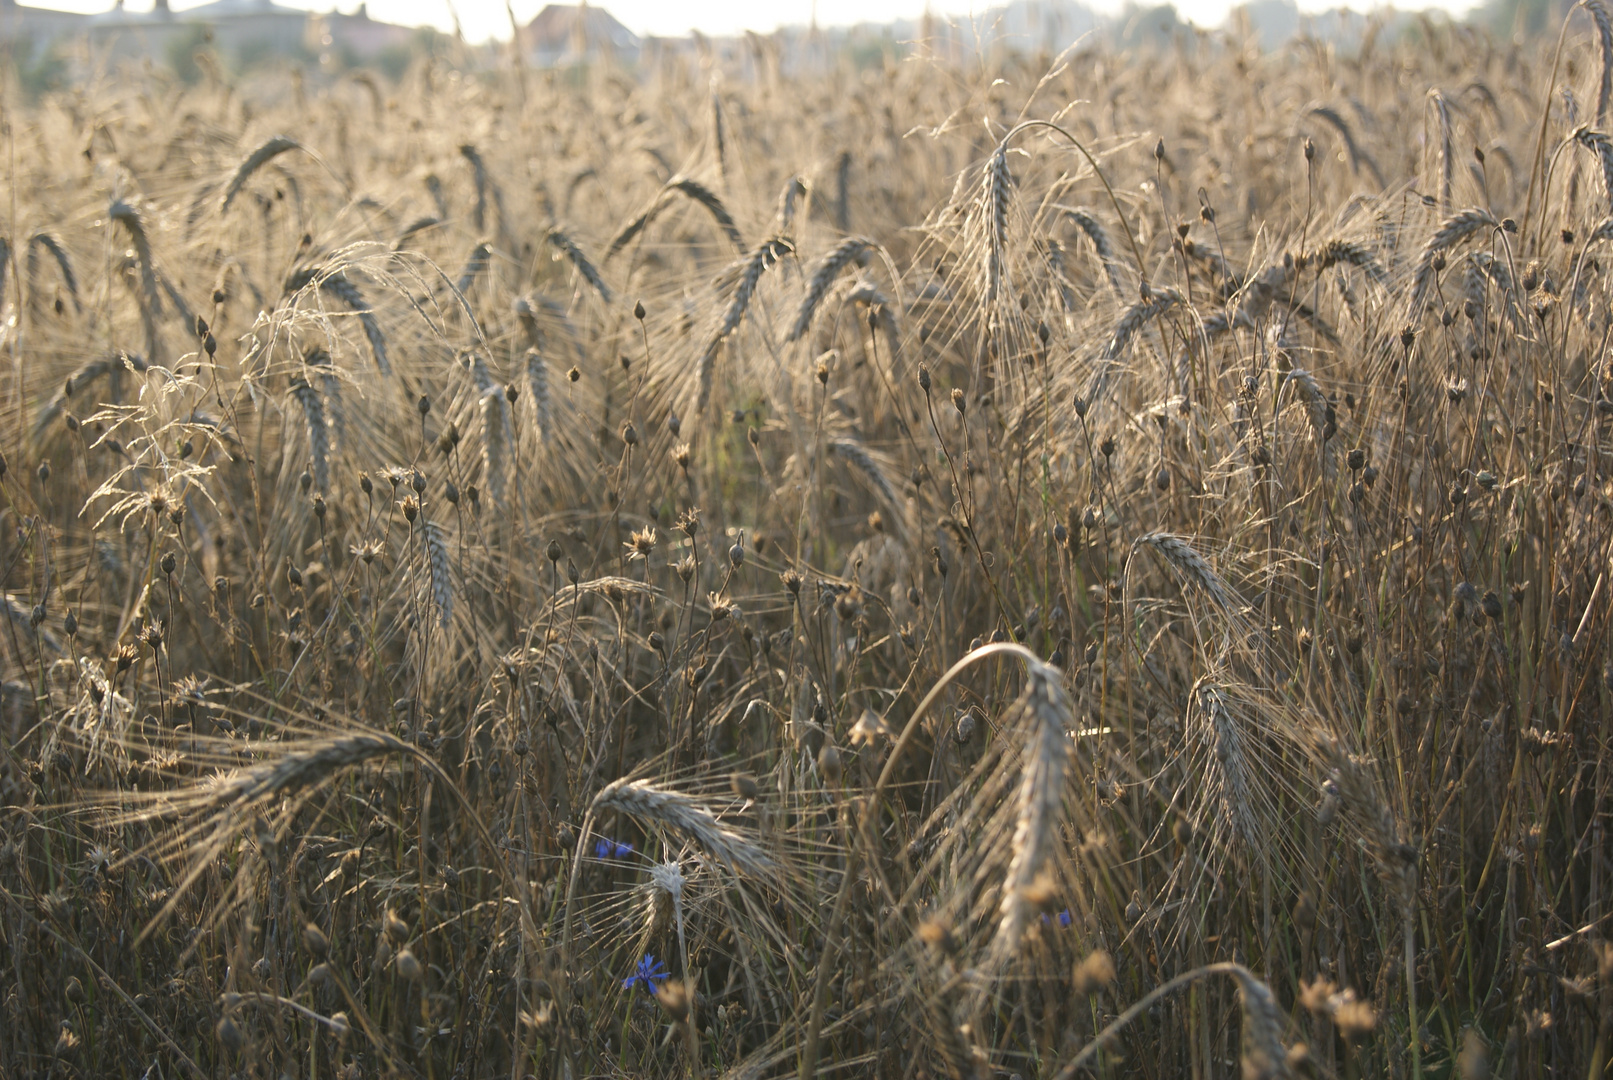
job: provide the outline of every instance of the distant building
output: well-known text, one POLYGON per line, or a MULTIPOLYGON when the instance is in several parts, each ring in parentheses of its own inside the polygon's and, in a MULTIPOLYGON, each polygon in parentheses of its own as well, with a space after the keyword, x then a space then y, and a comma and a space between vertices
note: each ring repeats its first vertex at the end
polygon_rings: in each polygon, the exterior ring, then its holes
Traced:
POLYGON ((374 20, 368 14, 366 3, 360 3, 353 14, 345 14, 335 11, 310 16, 308 23, 308 40, 311 48, 322 54, 330 50, 336 50, 360 59, 373 58, 388 50, 409 48, 417 32, 412 28, 374 20))
POLYGON ((311 13, 269 0, 214 0, 177 12, 167 0, 155 0, 150 11, 129 11, 122 0, 116 0, 110 10, 91 16, 20 5, 15 0, 0 0, 0 46, 7 46, 21 62, 40 54, 51 44, 87 38, 94 54, 111 59, 152 59, 176 63, 206 44, 233 64, 248 66, 275 57, 315 58, 331 54, 350 61, 365 61, 391 48, 408 48, 416 32, 411 28, 372 20, 362 2, 354 13, 311 13))
POLYGON ((552 3, 545 6, 521 32, 522 50, 527 62, 537 67, 564 66, 608 57, 625 62, 636 60, 640 49, 640 40, 605 10, 585 3, 573 4, 552 3))

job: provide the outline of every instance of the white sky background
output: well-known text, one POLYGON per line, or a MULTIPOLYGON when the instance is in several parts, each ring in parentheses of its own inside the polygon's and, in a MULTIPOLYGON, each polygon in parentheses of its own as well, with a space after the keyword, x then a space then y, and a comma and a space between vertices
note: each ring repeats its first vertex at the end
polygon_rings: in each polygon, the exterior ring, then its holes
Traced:
MULTIPOLYGON (((679 36, 694 28, 711 35, 733 34, 747 29, 767 33, 782 25, 806 25, 814 16, 824 26, 920 17, 926 8, 925 0, 599 0, 602 5, 634 33, 679 36)), ((450 0, 368 0, 371 18, 408 25, 429 25, 451 30, 450 0)), ((510 37, 509 20, 504 0, 453 0, 468 41, 510 37)), ((1174 0, 1181 16, 1202 26, 1220 25, 1232 3, 1228 0, 1174 0)), ((938 15, 981 12, 1002 0, 932 0, 931 9, 938 15)), ((23 0, 33 5, 87 12, 108 10, 112 0, 23 0)), ((314 10, 354 11, 359 0, 276 0, 289 6, 314 10)), ((1403 8, 1444 7, 1462 13, 1472 0, 1401 0, 1403 8)), ((511 0, 516 18, 525 23, 541 8, 546 0, 511 0)), ((1297 0, 1302 11, 1348 5, 1346 0, 1297 0)), ((1087 0, 1094 9, 1113 11, 1120 6, 1116 0, 1087 0)), ((125 0, 128 11, 150 10, 152 0, 125 0)), ((170 0, 174 9, 179 12, 204 0, 170 0)))

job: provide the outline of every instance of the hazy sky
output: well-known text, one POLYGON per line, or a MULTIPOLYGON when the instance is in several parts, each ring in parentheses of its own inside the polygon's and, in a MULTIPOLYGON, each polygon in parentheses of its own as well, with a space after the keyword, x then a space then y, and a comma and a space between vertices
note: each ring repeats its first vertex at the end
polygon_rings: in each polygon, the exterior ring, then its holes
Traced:
MULTIPOLYGON (((727 34, 747 29, 768 33, 780 25, 807 24, 815 12, 821 26, 866 21, 883 22, 902 17, 915 18, 924 13, 925 0, 661 0, 602 0, 602 5, 630 29, 641 34, 680 35, 695 27, 709 34, 727 34)), ((369 0, 368 9, 373 18, 410 25, 430 24, 446 30, 451 27, 450 0, 369 0)), ((509 20, 503 0, 452 0, 468 39, 475 41, 509 36, 509 20)), ((1231 0, 1175 0, 1182 16, 1204 25, 1220 24, 1231 0)), ((971 3, 966 0, 930 0, 936 14, 965 14, 995 6, 1000 0, 971 3)), ((112 0, 26 0, 33 4, 83 11, 106 10, 112 0)), ((358 0, 277 0, 291 6, 310 9, 352 11, 358 0)), ((511 0, 516 18, 525 23, 543 6, 545 0, 511 0)), ((1302 11, 1342 6, 1347 0, 1298 0, 1302 11)), ((1423 4, 1466 10, 1468 0, 1422 0, 1423 4)), ((1118 8, 1119 0, 1089 0, 1090 5, 1103 11, 1118 8)), ((125 0, 128 10, 150 9, 152 0, 125 0)), ((203 0, 170 0, 176 12, 195 5, 203 0)), ((1404 7, 1422 6, 1415 0, 1401 0, 1404 7)))

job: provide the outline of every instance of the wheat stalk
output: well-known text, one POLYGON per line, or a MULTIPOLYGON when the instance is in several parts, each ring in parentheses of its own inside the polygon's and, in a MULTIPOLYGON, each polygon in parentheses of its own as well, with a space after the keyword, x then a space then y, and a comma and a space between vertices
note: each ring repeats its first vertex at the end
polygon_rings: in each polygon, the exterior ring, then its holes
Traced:
POLYGON ((1454 166, 1452 147, 1452 127, 1448 104, 1442 92, 1437 89, 1431 89, 1428 93, 1428 99, 1433 104, 1439 121, 1440 135, 1439 145, 1440 155, 1440 173, 1439 206, 1440 213, 1449 215, 1451 207, 1453 172, 1454 166))
POLYGON ((1387 285, 1388 275, 1376 258, 1364 245, 1351 241, 1336 238, 1328 240, 1317 253, 1318 269, 1325 270, 1341 263, 1355 266, 1363 270, 1371 281, 1380 285, 1387 285))
POLYGON ((1190 693, 1186 728, 1189 734, 1205 752, 1197 761, 1206 772, 1205 793, 1217 806, 1221 817, 1248 854, 1263 864, 1268 856, 1268 838, 1257 809, 1257 790, 1253 780, 1251 750, 1245 744, 1245 726, 1233 712, 1222 688, 1212 678, 1204 677, 1197 682, 1190 693))

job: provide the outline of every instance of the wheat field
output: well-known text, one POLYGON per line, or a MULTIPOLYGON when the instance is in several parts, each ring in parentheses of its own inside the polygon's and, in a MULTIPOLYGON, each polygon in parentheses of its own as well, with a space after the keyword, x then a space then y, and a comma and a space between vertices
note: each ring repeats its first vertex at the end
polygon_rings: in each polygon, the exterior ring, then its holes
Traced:
POLYGON ((233 78, 216 62, 191 86, 150 67, 33 98, 6 89, 0 350, 0 665, 0 1077, 1145 1077, 1606 1077, 1613 1048, 1613 641, 1613 251, 1613 24, 1603 0, 1586 0, 1549 39, 1516 43, 1431 20, 1343 47, 1303 38, 1272 52, 1226 32, 1132 53, 1087 41, 1058 56, 991 47, 964 60, 919 41, 872 64, 800 64, 773 38, 562 73, 420 61, 401 80, 233 78))

